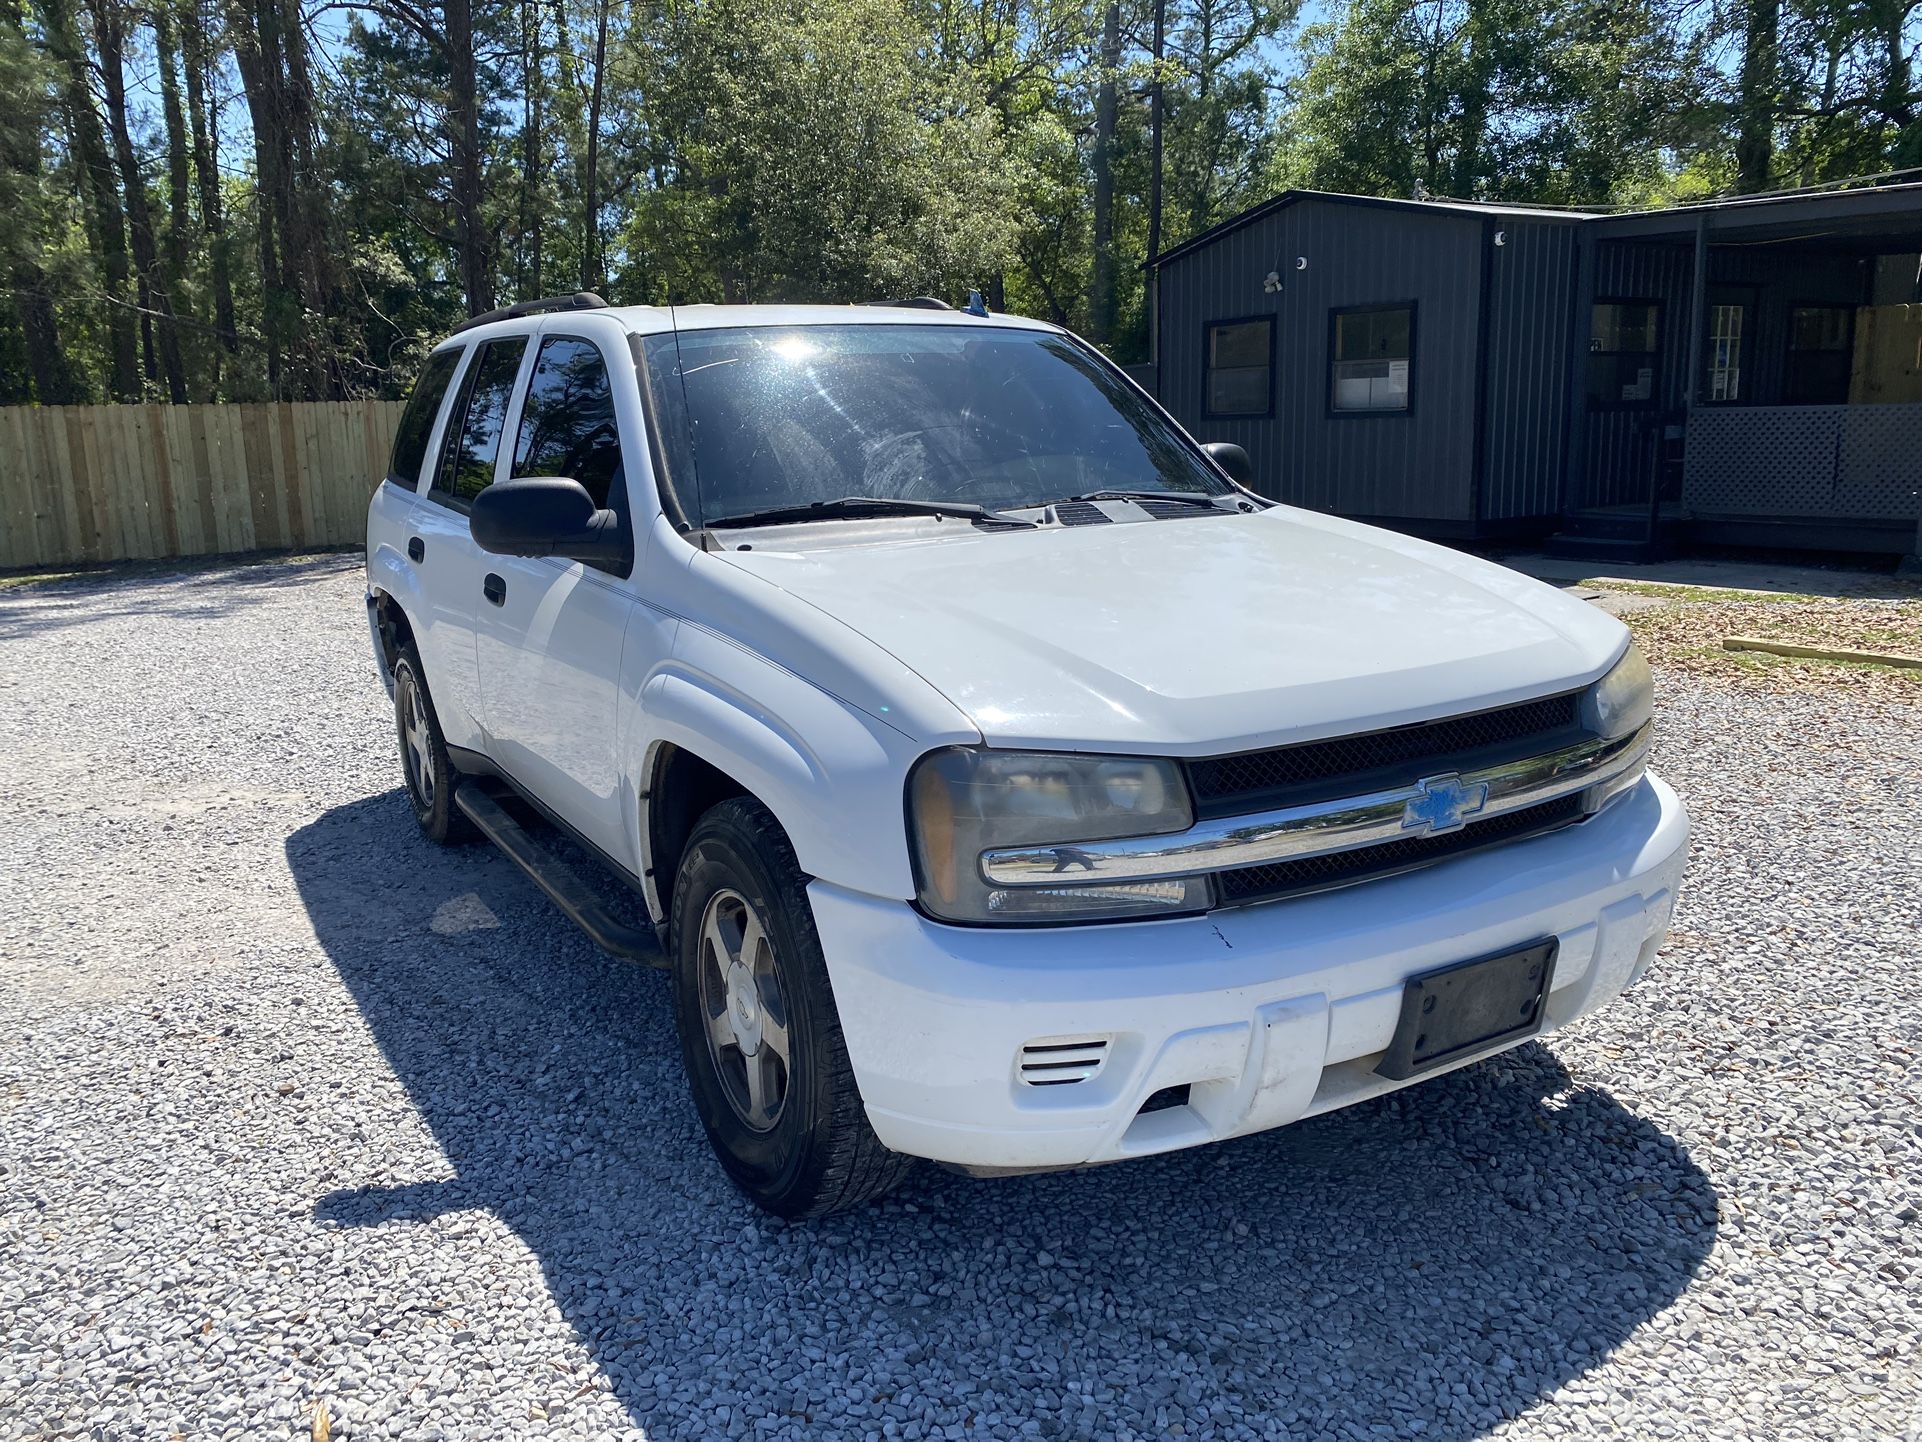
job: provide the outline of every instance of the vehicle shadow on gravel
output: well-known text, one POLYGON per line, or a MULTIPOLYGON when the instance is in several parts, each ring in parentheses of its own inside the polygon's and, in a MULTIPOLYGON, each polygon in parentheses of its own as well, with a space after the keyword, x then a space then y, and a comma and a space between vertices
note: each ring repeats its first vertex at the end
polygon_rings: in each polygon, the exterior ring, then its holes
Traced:
POLYGON ((1064 1438, 1220 1434, 1474 1438, 1581 1375, 1679 1295, 1714 1244, 1718 1198, 1681 1146, 1598 1090, 1575 1086, 1547 1046, 1536 1045, 1378 1102, 1236 1143, 1083 1173, 977 1182, 928 1168, 893 1198, 862 1212, 799 1226, 762 1218, 726 1184, 705 1146, 681 1080, 664 976, 596 952, 499 856, 480 848, 442 853, 420 840, 399 792, 340 806, 289 837, 286 856, 315 932, 454 1173, 451 1179, 351 1187, 317 1199, 316 1217, 344 1226, 381 1227, 478 1207, 499 1215, 538 1257, 554 1301, 649 1437, 879 1434, 892 1418, 900 1435, 1036 1433, 1064 1438))

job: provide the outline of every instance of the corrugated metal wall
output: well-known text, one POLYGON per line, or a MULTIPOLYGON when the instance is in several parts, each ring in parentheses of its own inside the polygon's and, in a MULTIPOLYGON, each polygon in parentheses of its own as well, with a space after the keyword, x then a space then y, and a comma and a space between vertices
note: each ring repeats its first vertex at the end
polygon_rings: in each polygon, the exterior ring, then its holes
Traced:
POLYGON ((1480 515, 1484 521, 1544 520, 1559 515, 1566 430, 1576 263, 1576 224, 1495 219, 1487 223, 1503 240, 1488 253, 1488 315, 1484 352, 1486 370, 1480 515))
POLYGON ((1161 400, 1201 441, 1236 441, 1250 452, 1263 492, 1288 502, 1345 515, 1468 523, 1474 519, 1475 358, 1481 306, 1481 217, 1438 211, 1426 215, 1382 207, 1307 199, 1281 209, 1165 266, 1161 281, 1161 400), (1330 416, 1330 312, 1339 307, 1415 301, 1416 307, 1411 412, 1388 415, 1330 416), (1202 416, 1203 352, 1207 323, 1265 315, 1276 318, 1275 415, 1269 419, 1212 419, 1202 416), (1265 294, 1263 279, 1272 270, 1280 275, 1282 290, 1265 294))

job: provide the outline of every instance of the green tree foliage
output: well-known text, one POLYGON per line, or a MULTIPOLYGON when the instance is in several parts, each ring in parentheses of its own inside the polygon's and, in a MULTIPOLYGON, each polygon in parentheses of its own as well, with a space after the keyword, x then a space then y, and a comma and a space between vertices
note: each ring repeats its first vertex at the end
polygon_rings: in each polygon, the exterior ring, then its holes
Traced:
POLYGON ((992 304, 1074 326, 1126 360, 1146 354, 1151 326, 1142 268, 1152 234, 1165 249, 1288 185, 1560 204, 1655 203, 1922 166, 1922 0, 1338 0, 1298 26, 1298 0, 349 0, 0 0, 0 403, 327 397, 399 392, 433 341, 464 316, 510 300, 582 286, 621 302, 852 300, 925 292, 956 301, 978 287, 992 304))

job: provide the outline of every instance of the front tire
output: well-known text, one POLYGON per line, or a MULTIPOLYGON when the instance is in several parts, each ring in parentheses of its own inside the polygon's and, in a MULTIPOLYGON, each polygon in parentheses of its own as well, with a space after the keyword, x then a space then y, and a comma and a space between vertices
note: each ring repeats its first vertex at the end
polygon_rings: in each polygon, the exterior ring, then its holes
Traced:
POLYGON ((419 656, 411 644, 405 645, 394 667, 394 705, 401 764, 409 799, 421 831, 436 844, 450 845, 468 841, 476 834, 469 820, 453 803, 458 776, 452 765, 425 683, 419 656))
POLYGON ((860 1205, 896 1187, 913 1169, 914 1159, 886 1150, 868 1123, 848 1058, 800 868, 785 833, 765 807, 746 797, 718 803, 696 824, 676 875, 671 928, 677 1025, 693 1100, 711 1144, 729 1178, 761 1208, 787 1218, 820 1216, 860 1205))

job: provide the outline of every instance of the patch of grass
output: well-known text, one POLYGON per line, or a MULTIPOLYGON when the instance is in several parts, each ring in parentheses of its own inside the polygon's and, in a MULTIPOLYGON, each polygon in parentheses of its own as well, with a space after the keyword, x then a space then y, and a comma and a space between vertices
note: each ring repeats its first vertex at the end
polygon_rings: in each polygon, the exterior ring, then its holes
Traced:
POLYGON ((91 573, 77 570, 62 570, 62 571, 28 572, 0 575, 0 590, 33 586, 77 579, 91 573))
POLYGON ((1922 656, 1922 601, 1863 598, 1763 598, 1743 595, 1733 600, 1648 608, 1623 617, 1653 662, 1666 669, 1780 690, 1841 687, 1908 703, 1922 700, 1922 670, 1864 662, 1781 656, 1762 652, 1729 652, 1722 641, 1732 635, 1818 646, 1922 656))
POLYGON ((1811 602, 1824 599, 1813 594, 1764 592, 1709 587, 1687 584, 1590 578, 1582 581, 1580 585, 1598 590, 1692 603, 1780 604, 1811 602))

